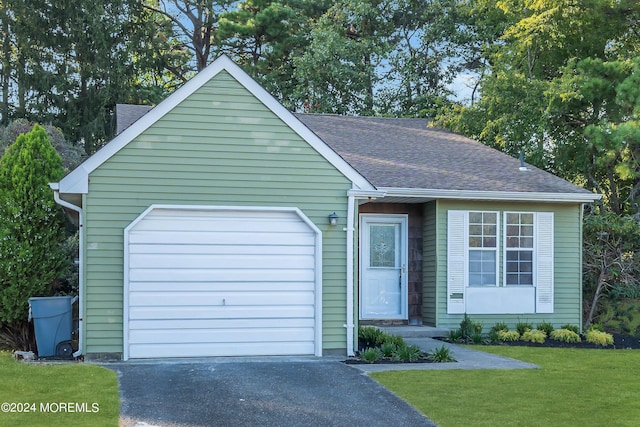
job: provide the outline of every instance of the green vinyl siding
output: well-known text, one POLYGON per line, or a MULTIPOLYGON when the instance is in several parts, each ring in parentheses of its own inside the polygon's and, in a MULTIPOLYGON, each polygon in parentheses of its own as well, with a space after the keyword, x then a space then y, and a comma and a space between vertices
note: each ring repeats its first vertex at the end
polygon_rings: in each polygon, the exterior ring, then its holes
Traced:
POLYGON ((345 349, 346 345, 346 245, 343 227, 347 212, 347 193, 352 183, 225 71, 221 72, 90 174, 89 193, 84 197, 85 221, 85 353, 121 353, 123 349, 123 230, 151 204, 229 206, 262 206, 297 207, 323 231, 323 350, 345 349), (328 226, 327 215, 334 211, 341 217, 341 223, 336 227, 328 226))
POLYGON ((424 204, 423 248, 423 323, 430 326, 435 326, 436 322, 437 268, 436 270, 437 248, 437 243, 436 232, 437 228, 436 217, 436 201, 424 204))
MULTIPOLYGON (((458 327, 463 315, 447 314, 446 285, 447 281, 447 211, 455 210, 501 211, 511 211, 534 212, 554 212, 554 312, 549 314, 469 315, 473 319, 482 322, 486 330, 498 322, 506 322, 512 329, 518 321, 526 321, 534 324, 544 321, 550 322, 557 326, 568 323, 581 326, 581 229, 581 204, 532 203, 470 202, 439 200, 437 204, 437 251, 436 262, 438 287, 436 296, 437 304, 437 326, 454 329, 458 327)), ((500 270, 500 280, 502 280, 502 270, 500 270)))

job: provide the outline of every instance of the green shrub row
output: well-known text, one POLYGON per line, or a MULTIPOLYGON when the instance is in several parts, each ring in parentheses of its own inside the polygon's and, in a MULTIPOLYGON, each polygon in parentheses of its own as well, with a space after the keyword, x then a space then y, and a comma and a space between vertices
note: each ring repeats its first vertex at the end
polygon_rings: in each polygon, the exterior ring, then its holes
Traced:
MULTIPOLYGON (((522 321, 515 324, 515 331, 510 331, 506 323, 502 322, 498 322, 490 328, 487 339, 491 342, 511 342, 520 340, 535 343, 544 343, 547 338, 568 343, 576 343, 581 342, 578 326, 569 324, 562 325, 560 329, 554 329, 554 325, 549 322, 544 321, 537 324, 535 330, 531 323, 522 321)), ((450 332, 449 339, 453 341, 458 341, 480 343, 485 341, 485 337, 482 334, 482 324, 471 319, 465 314, 459 328, 450 332)), ((601 346, 614 345, 613 336, 603 331, 602 326, 594 324, 585 334, 585 341, 601 346)))
POLYGON ((430 353, 424 353, 417 345, 408 345, 401 336, 389 334, 373 326, 362 326, 358 327, 359 348, 363 349, 359 352, 362 360, 373 363, 383 358, 391 358, 392 360, 404 362, 414 362, 422 357, 426 357, 435 362, 450 362, 455 361, 452 356, 449 348, 443 345, 430 353))

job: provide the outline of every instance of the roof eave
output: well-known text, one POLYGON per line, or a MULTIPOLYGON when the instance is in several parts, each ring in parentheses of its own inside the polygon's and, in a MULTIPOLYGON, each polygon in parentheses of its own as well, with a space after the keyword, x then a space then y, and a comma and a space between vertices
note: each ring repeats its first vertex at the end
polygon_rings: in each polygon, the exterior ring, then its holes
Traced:
MULTIPOLYGON (((485 191, 462 190, 423 189, 409 188, 384 187, 378 187, 379 192, 378 199, 389 198, 444 199, 467 200, 498 201, 520 201, 555 203, 592 203, 597 200, 601 199, 602 195, 588 192, 564 193, 534 192, 485 191)), ((359 190, 353 190, 350 194, 357 196, 359 190)))

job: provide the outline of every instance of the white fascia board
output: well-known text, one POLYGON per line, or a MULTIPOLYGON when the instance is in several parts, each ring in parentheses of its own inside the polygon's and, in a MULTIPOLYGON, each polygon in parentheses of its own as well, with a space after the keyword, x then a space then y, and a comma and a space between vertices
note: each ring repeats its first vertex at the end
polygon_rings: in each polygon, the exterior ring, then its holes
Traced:
POLYGON ((361 189, 355 188, 348 191, 346 195, 351 196, 357 199, 365 199, 369 198, 372 199, 383 198, 386 196, 386 192, 384 191, 373 189, 361 189))
POLYGON ((172 94, 112 140, 68 175, 59 182, 60 193, 81 193, 86 194, 88 190, 88 177, 92 172, 175 107, 219 73, 225 70, 300 136, 306 141, 355 185, 361 188, 374 188, 371 184, 350 165, 310 130, 253 79, 229 58, 224 55, 218 58, 211 64, 188 81, 172 94))
POLYGON ((559 193, 525 192, 486 191, 450 190, 381 187, 380 187, 377 189, 385 193, 385 197, 425 198, 438 199, 477 200, 506 201, 525 201, 566 203, 592 203, 596 200, 601 199, 602 195, 593 193, 559 193))

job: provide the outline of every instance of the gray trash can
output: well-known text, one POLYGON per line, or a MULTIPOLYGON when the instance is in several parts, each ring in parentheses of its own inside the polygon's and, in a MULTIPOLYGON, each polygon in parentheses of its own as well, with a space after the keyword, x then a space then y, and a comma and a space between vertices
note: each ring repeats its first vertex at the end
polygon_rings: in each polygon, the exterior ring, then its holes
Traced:
POLYGON ((66 296, 55 296, 53 297, 35 297, 29 298, 29 320, 34 319, 34 328, 36 339, 38 357, 71 357, 73 352, 71 343, 73 318, 72 313, 72 306, 78 297, 66 296))

